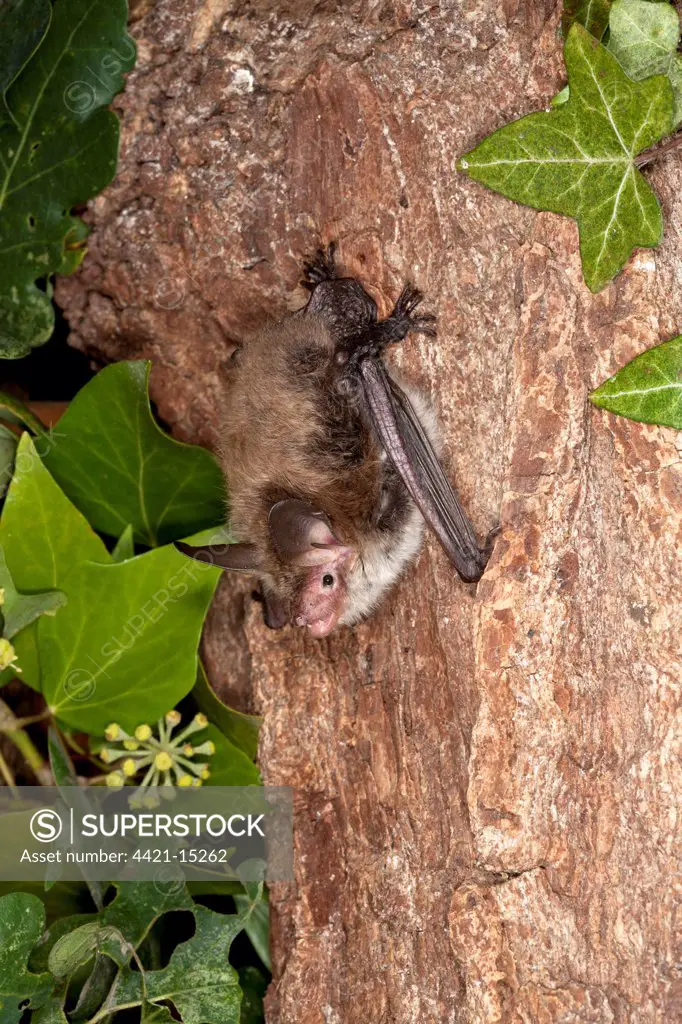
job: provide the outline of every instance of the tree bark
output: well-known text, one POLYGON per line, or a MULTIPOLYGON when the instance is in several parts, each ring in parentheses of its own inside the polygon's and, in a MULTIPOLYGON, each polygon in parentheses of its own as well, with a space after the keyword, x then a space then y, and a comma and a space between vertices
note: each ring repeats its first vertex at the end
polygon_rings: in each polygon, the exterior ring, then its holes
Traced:
POLYGON ((552 0, 347 0, 158 0, 135 24, 140 59, 122 98, 122 153, 117 181, 90 207, 94 231, 82 270, 56 287, 76 345, 100 359, 153 358, 152 389, 160 414, 179 437, 213 445, 229 347, 261 320, 302 304, 299 262, 320 240, 339 239, 346 267, 372 289, 385 312, 406 278, 416 279, 439 317, 439 339, 411 338, 393 356, 406 377, 432 392, 444 427, 446 464, 481 535, 501 525, 490 566, 477 588, 461 584, 433 540, 374 619, 320 643, 295 630, 268 633, 246 583, 224 580, 209 621, 204 647, 214 683, 223 698, 253 705, 265 717, 259 758, 266 783, 296 788, 296 881, 272 891, 274 978, 267 1000, 268 1024, 491 1024, 495 1022, 669 1022, 682 1017, 682 993, 673 922, 679 768, 674 761, 674 713, 680 678, 682 479, 678 434, 614 417, 589 407, 587 392, 634 355, 681 330, 682 158, 674 154, 645 170, 665 208, 666 239, 658 249, 639 252, 613 284, 592 296, 582 281, 574 223, 514 205, 456 173, 455 158, 509 119, 545 107, 564 82, 558 7, 552 0))

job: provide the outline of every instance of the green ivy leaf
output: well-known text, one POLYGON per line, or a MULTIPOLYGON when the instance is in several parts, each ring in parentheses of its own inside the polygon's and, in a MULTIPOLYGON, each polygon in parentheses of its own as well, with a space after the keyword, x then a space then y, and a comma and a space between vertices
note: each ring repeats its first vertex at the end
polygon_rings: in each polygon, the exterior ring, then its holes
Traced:
POLYGON ((238 712, 226 705, 219 699, 210 685, 202 662, 200 660, 197 679, 192 695, 201 711, 218 727, 225 737, 244 752, 250 760, 255 761, 257 754, 259 730, 262 721, 259 717, 238 712))
MULTIPOLYGON (((98 959, 101 964, 105 954, 101 953, 103 947, 114 947, 122 958, 126 943, 120 933, 102 926, 100 922, 90 922, 63 936, 54 946, 50 954, 49 963, 50 972, 58 979, 70 977, 76 970, 98 959)), ((109 977, 109 983, 105 991, 101 993, 101 997, 95 1009, 99 1008, 108 992, 116 972, 114 967, 113 971, 105 970, 109 977)))
POLYGON ((258 894, 254 900, 248 895, 235 894, 233 898, 238 911, 245 914, 250 909, 251 913, 245 918, 244 929, 261 961, 267 967, 268 971, 272 971, 269 941, 269 906, 267 896, 261 886, 258 894))
POLYGON ((81 925, 63 936, 53 945, 49 955, 49 969, 53 976, 68 985, 69 980, 84 967, 91 964, 91 968, 80 991, 77 1004, 70 1014, 74 1021, 87 1019, 99 1009, 107 996, 116 975, 116 966, 107 954, 100 952, 103 946, 113 944, 119 949, 126 944, 124 938, 113 929, 102 925, 98 920, 81 925))
POLYGON ((250 758, 238 747, 225 737, 216 726, 210 724, 207 728, 197 733, 192 739, 193 745, 198 745, 206 740, 211 740, 215 746, 215 752, 207 762, 211 774, 206 784, 214 786, 261 786, 262 782, 259 770, 250 758))
MULTIPOLYGON (((78 808, 83 814, 88 811, 87 801, 80 786, 72 761, 60 734, 54 725, 50 725, 48 732, 48 750, 50 766, 54 779, 62 794, 68 806, 78 808)), ((103 908, 106 885, 97 880, 88 878, 86 874, 85 881, 95 905, 99 910, 103 908)), ((51 865, 47 870, 53 873, 48 877, 53 883, 58 880, 62 872, 62 865, 51 865)), ((58 846, 65 846, 65 838, 63 835, 58 841, 58 846)))
POLYGON ((64 491, 97 530, 116 537, 131 523, 137 540, 150 547, 180 539, 190 533, 222 523, 225 517, 225 500, 222 474, 215 459, 202 448, 177 442, 161 430, 152 415, 148 394, 149 362, 122 362, 105 368, 81 390, 59 422, 59 439, 43 456, 45 464, 64 491))
POLYGON ((93 958, 97 950, 102 927, 100 923, 96 921, 83 924, 60 937, 55 943, 50 952, 48 959, 48 967, 51 973, 58 979, 65 978, 93 958))
POLYGON ((75 563, 86 561, 111 564, 111 558, 104 544, 84 518, 74 507, 45 468, 29 435, 25 433, 19 441, 17 466, 0 521, 0 539, 4 545, 5 555, 10 571, 23 590, 38 591, 45 588, 44 580, 49 579, 49 587, 56 588, 59 580, 69 575, 75 563))
POLYGON ((55 615, 58 609, 64 605, 67 599, 65 594, 59 591, 47 591, 40 593, 28 595, 22 595, 17 591, 6 563, 3 549, 0 544, 0 590, 4 591, 4 602, 0 608, 4 621, 3 637, 10 639, 35 620, 41 615, 55 615))
POLYGON ((682 57, 677 52, 680 39, 680 24, 678 12, 666 3, 653 3, 648 0, 615 0, 610 13, 608 49, 612 52, 630 78, 639 81, 656 74, 667 74, 673 88, 674 102, 673 127, 677 128, 682 121, 682 57))
MULTIPOLYGON (((655 74, 664 74, 670 79, 674 98, 673 127, 677 128, 682 121, 682 55, 677 53, 680 36, 679 15, 665 0, 615 0, 610 13, 608 41, 604 44, 617 59, 628 76, 635 81, 640 81, 655 74)), ((568 86, 553 98, 551 105, 555 108, 566 102, 571 94, 568 86)))
POLYGON ((114 562, 122 562, 130 559, 134 557, 134 536, 132 524, 128 524, 125 529, 121 534, 111 554, 114 562))
POLYGON ((253 966, 247 966, 238 968, 240 984, 242 991, 242 1000, 240 1014, 240 1024, 263 1024, 264 1018, 264 998, 268 985, 268 981, 262 972, 253 966))
MULTIPOLYGON (((147 1000, 152 1003, 171 1001, 185 1024, 239 1024, 241 994, 237 972, 230 966, 228 958, 232 942, 243 927, 243 915, 221 915, 198 905, 194 907, 196 931, 192 938, 176 947, 166 969, 146 972, 147 1000)), ((106 1012, 114 1012, 119 1007, 140 1006, 143 1002, 141 978, 139 972, 124 968, 106 1003, 106 1012)))
MULTIPOLYGON (((49 705, 66 724, 100 735, 110 722, 117 721, 130 732, 140 721, 155 721, 189 692, 196 678, 197 650, 203 621, 220 573, 213 567, 201 566, 198 571, 173 547, 160 548, 119 564, 113 563, 103 544, 60 490, 36 454, 31 439, 24 435, 19 448, 27 457, 15 473, 0 521, 0 542, 17 585, 24 590, 41 590, 55 586, 67 595, 68 603, 54 619, 40 618, 33 640, 38 646, 41 669, 39 687, 49 705)), ((19 640, 36 628, 35 623, 17 637, 16 651, 25 672, 19 640)))
POLYGON ((39 898, 26 893, 14 892, 0 898, 0 1024, 18 1024, 22 1014, 19 1005, 38 1008, 47 1001, 54 987, 54 979, 48 974, 32 974, 26 966, 30 952, 38 941, 45 927, 45 910, 39 898))
POLYGON ((73 764, 66 748, 56 728, 51 725, 48 730, 48 751, 51 768, 57 787, 77 787, 79 783, 73 764))
POLYGON ((564 0, 562 19, 562 30, 566 38, 572 25, 576 23, 583 26, 596 39, 601 40, 608 25, 609 11, 613 0, 564 0))
MULTIPOLYGON (((77 915, 57 920, 38 944, 28 963, 34 971, 48 967, 56 978, 65 978, 84 965, 93 960, 93 969, 81 993, 77 1006, 72 1015, 74 1020, 92 1016, 100 1008, 114 981, 118 968, 125 968, 148 937, 152 928, 163 914, 179 910, 194 913, 195 908, 185 886, 170 882, 165 886, 161 881, 152 885, 148 883, 116 882, 116 897, 101 913, 94 915, 77 915)), ((148 1024, 164 1024, 162 1009, 148 1003, 144 1016, 148 1024)), ((49 1011, 43 1024, 58 1024, 58 1018, 52 1019, 49 1011)), ((55 1000, 54 1013, 61 1005, 55 1000)), ((234 919, 225 918, 228 923, 234 919)))
POLYGON ((47 1003, 35 1012, 31 1018, 31 1024, 67 1024, 67 1019, 63 1007, 63 999, 59 998, 50 998, 47 1003))
POLYGON ((81 564, 64 586, 70 585, 69 603, 55 623, 42 619, 38 632, 42 671, 42 692, 47 702, 64 721, 91 733, 101 734, 110 722, 117 721, 130 732, 140 723, 155 721, 190 691, 195 676, 202 625, 220 573, 212 567, 194 578, 183 574, 183 556, 172 547, 165 547, 117 565, 81 564), (162 592, 172 603, 159 603, 162 592))
POLYGON ((10 117, 10 112, 5 103, 4 93, 17 74, 30 58, 42 40, 49 25, 52 11, 49 0, 5 0, 0 9, 0 92, 3 97, 2 119, 10 117))
POLYGON ((172 881, 168 883, 126 882, 115 882, 116 896, 101 913, 72 915, 56 920, 34 949, 29 960, 29 968, 37 973, 48 969, 48 963, 55 974, 68 973, 74 958, 80 962, 89 959, 88 953, 103 952, 120 967, 125 967, 148 936, 153 926, 164 914, 175 911, 194 912, 194 904, 184 885, 178 886, 172 881))
POLYGON ((167 1006, 144 1002, 141 1008, 141 1024, 173 1024, 174 1019, 167 1006))
MULTIPOLYGON (((53 920, 61 915, 76 914, 82 905, 85 891, 82 882, 61 882, 46 893, 43 882, 25 882, 21 883, 11 882, 0 882, 0 893, 4 894, 18 890, 28 892, 39 897, 46 910, 48 920, 53 920)), ((31 958, 29 969, 35 972, 37 970, 33 967, 31 958)), ((18 848, 17 844, 13 844, 12 849, 18 848)), ((9 826, 9 813, 7 818, 9 826)), ((18 849, 20 855, 22 850, 18 849)))
POLYGON ((640 354, 612 377, 591 393, 590 399, 596 406, 637 421, 682 429, 682 335, 640 354))
POLYGON ((520 203, 576 218, 579 229, 583 274, 588 287, 596 293, 621 270, 635 247, 657 245, 662 236, 662 214, 656 197, 637 168, 635 157, 672 130, 673 94, 666 77, 657 75, 639 84, 629 80, 614 57, 579 25, 572 25, 565 48, 565 58, 571 92, 567 103, 552 111, 533 114, 500 128, 458 162, 470 177, 520 203))
POLYGON ((106 908, 101 916, 102 925, 118 931, 128 945, 127 949, 115 944, 109 947, 101 946, 121 968, 129 963, 133 952, 140 947, 159 918, 168 912, 187 911, 194 912, 194 904, 184 885, 141 882, 116 882, 117 896, 106 908))
POLYGON ((127 4, 124 0, 71 0, 54 5, 49 28, 45 24, 45 4, 13 3, 4 9, 5 56, 23 32, 25 15, 30 14, 29 36, 9 57, 11 68, 0 119, 0 358, 19 358, 51 336, 54 319, 49 293, 38 288, 35 281, 56 272, 70 273, 83 257, 82 242, 86 232, 83 222, 69 212, 101 191, 114 177, 117 162, 119 125, 115 113, 104 109, 124 86, 123 73, 133 67, 136 49, 126 32, 127 4))
MULTIPOLYGON (((69 590, 57 582, 66 579, 74 566, 85 560, 110 562, 110 557, 103 543, 64 495, 43 467, 32 440, 27 433, 20 440, 14 477, 6 498, 0 523, 0 542, 4 547, 8 568, 20 589, 27 592, 58 589, 69 595, 69 590)), ((34 622, 19 634, 14 645, 22 671, 22 681, 40 691, 40 676, 37 633, 38 622, 34 622)))
POLYGON ((236 543, 235 539, 228 525, 215 526, 200 530, 188 536, 180 538, 184 543, 197 546, 214 545, 222 545, 236 543))
POLYGON ((65 935, 87 923, 99 921, 99 916, 95 914, 69 914, 54 921, 40 939, 33 950, 29 958, 28 965, 30 970, 36 973, 41 973, 48 970, 49 956, 56 943, 65 935))
MULTIPOLYGON (((98 1011, 108 994, 117 972, 116 966, 107 955, 98 951, 95 955, 90 972, 81 989, 76 1006, 70 1012, 70 1019, 75 1022, 87 1021, 98 1011)), ((103 937, 102 932, 99 939, 103 937)))

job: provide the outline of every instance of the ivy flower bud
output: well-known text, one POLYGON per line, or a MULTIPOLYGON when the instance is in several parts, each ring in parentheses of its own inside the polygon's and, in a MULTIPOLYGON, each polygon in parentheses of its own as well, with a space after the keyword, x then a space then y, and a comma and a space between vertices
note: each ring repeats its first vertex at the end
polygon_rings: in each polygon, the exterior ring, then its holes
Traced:
POLYGON ((195 747, 194 748, 194 754, 199 754, 211 756, 215 753, 215 746, 214 741, 208 740, 203 743, 195 747))
POLYGON ((0 641, 0 671, 2 671, 9 667, 14 666, 16 671, 20 671, 15 665, 17 658, 15 650, 9 640, 2 638, 0 641))
POLYGON ((141 778, 129 801, 131 807, 158 807, 160 802, 159 795, 165 800, 175 799, 175 787, 186 788, 199 786, 211 776, 205 758, 215 753, 215 744, 208 740, 196 746, 186 740, 189 735, 206 728, 209 720, 200 712, 188 724, 173 737, 174 728, 181 723, 181 714, 173 708, 156 722, 154 728, 147 723, 139 724, 132 737, 116 723, 110 723, 105 730, 106 745, 99 752, 103 762, 108 765, 117 762, 116 770, 109 773, 110 785, 123 785, 140 774, 141 778), (204 761, 193 761, 196 754, 203 755, 204 761))
POLYGON ((169 753, 162 751, 155 756, 154 761, 155 767, 160 771, 169 771, 173 764, 173 761, 169 753))
POLYGON ((99 755, 100 759, 106 764, 109 764, 119 759, 121 755, 120 751, 114 748, 105 748, 100 749, 99 755))

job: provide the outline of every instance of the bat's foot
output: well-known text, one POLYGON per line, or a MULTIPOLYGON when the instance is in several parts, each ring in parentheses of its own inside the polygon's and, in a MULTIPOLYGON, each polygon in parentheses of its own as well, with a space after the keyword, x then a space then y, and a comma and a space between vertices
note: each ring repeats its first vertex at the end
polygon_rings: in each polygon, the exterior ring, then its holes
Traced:
POLYGON ((402 291, 394 307, 391 317, 398 318, 411 317, 414 311, 423 300, 424 297, 421 291, 408 281, 404 286, 402 291))
POLYGON ((365 358, 380 358, 384 350, 388 345, 401 341, 412 331, 435 336, 436 332, 435 327, 436 318, 433 314, 414 315, 414 311, 423 299, 422 293, 408 282, 404 287, 389 318, 370 324, 354 339, 353 349, 349 357, 350 365, 357 365, 365 358))
POLYGON ((319 248, 312 259, 304 263, 304 278, 301 283, 306 288, 313 290, 322 282, 337 279, 337 269, 335 264, 336 244, 332 240, 325 249, 319 248))
POLYGON ((389 317, 377 324, 378 332, 377 342, 380 350, 387 345, 404 339, 409 332, 418 332, 432 336, 436 335, 435 323, 437 318, 431 314, 414 315, 414 312, 423 299, 421 291, 411 284, 406 283, 389 317))
POLYGON ((406 335, 409 331, 421 332, 428 335, 435 336, 436 332, 435 326, 436 318, 434 314, 424 314, 417 316, 413 315, 418 305, 422 302, 424 297, 421 291, 408 282, 404 287, 388 320, 396 322, 397 326, 404 330, 406 335))

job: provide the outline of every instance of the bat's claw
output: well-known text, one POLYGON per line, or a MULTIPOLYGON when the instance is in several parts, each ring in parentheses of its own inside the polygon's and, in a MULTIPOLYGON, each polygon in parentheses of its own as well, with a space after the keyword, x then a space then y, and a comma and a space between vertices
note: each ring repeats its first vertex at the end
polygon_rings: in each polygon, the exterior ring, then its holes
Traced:
POLYGON ((429 314, 409 318, 409 330, 435 337, 437 333, 435 326, 437 319, 435 315, 429 314))
POLYGON ((422 292, 408 281, 404 286, 391 315, 392 317, 399 318, 410 317, 418 305, 422 302, 424 297, 422 292))
POLYGON ((324 281, 332 280, 337 277, 337 269, 335 263, 335 257, 337 246, 333 240, 325 249, 319 248, 312 259, 305 262, 303 267, 304 273, 303 286, 311 290, 324 281))
POLYGON ((435 327, 436 317, 432 314, 413 315, 417 307, 422 301, 424 297, 420 290, 408 282, 404 287, 389 318, 382 322, 388 341, 395 341, 403 339, 410 331, 419 332, 435 337, 436 332, 435 327))

